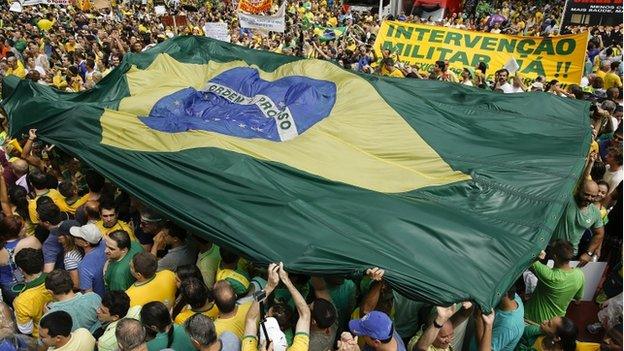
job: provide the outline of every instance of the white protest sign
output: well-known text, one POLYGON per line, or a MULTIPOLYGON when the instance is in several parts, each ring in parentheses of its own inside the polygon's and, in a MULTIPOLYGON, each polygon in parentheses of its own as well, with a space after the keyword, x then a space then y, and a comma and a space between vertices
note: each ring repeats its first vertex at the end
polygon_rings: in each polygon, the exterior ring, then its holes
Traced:
POLYGON ((22 11, 22 6, 19 2, 15 2, 10 6, 9 11, 14 12, 21 13, 22 11))
POLYGON ((230 42, 230 38, 227 23, 221 22, 209 22, 204 25, 203 29, 206 36, 215 39, 227 42, 230 42))
POLYGON ((255 15, 247 14, 238 12, 239 24, 242 29, 243 28, 257 29, 269 31, 280 32, 285 32, 285 9, 286 1, 284 1, 280 7, 276 14, 267 16, 255 15))

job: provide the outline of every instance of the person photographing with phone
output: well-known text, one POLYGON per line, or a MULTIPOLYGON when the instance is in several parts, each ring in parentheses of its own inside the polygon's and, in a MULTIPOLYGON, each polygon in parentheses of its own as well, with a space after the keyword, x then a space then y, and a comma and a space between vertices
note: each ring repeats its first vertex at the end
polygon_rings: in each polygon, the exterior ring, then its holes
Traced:
POLYGON ((307 351, 309 346, 309 335, 311 315, 310 310, 303 297, 299 292, 291 281, 281 262, 279 264, 271 263, 268 268, 268 277, 266 287, 262 290, 254 295, 254 300, 247 314, 244 334, 241 351, 267 351, 271 350, 276 351, 307 351), (265 320, 260 320, 261 328, 261 336, 266 342, 262 342, 258 346, 258 322, 261 305, 277 286, 280 281, 284 284, 292 296, 299 316, 295 329, 295 336, 292 344, 289 348, 284 343, 277 340, 271 340, 273 333, 268 332, 268 330, 274 330, 273 326, 265 320))

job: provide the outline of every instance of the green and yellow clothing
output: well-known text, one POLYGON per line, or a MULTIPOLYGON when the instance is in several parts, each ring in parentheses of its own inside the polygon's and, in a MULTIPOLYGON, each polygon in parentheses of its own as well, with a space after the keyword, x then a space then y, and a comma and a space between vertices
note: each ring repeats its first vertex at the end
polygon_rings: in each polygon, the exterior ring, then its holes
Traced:
POLYGON ((248 289, 250 284, 249 279, 246 272, 239 269, 234 270, 225 268, 218 268, 216 276, 216 281, 226 280, 238 296, 242 296, 246 293, 248 289))
POLYGON ((211 287, 214 285, 217 271, 219 267, 220 259, 221 261, 219 247, 213 244, 211 248, 205 252, 199 253, 196 265, 197 265, 201 272, 204 282, 206 286, 211 287))
POLYGON ((143 251, 143 247, 136 241, 131 241, 131 245, 126 255, 119 260, 113 261, 109 260, 105 267, 104 278, 105 286, 108 291, 119 290, 127 290, 135 281, 135 280, 130 271, 130 262, 135 255, 143 251))
POLYGON ((26 334, 32 334, 35 338, 38 337, 38 329, 39 321, 43 315, 43 307, 52 300, 52 296, 49 291, 45 288, 44 282, 47 274, 41 274, 39 277, 25 284, 23 289, 13 301, 13 307, 15 314, 16 321, 19 331, 26 334))
POLYGON ((252 302, 251 301, 246 303, 237 305, 237 309, 234 316, 229 318, 225 318, 218 317, 214 322, 216 332, 219 337, 223 332, 228 331, 236 335, 237 337, 242 338, 244 331, 245 321, 247 313, 251 306, 252 302))
POLYGON ((6 76, 10 75, 14 75, 18 77, 19 78, 24 79, 27 73, 24 66, 21 62, 22 61, 17 60, 17 67, 14 69, 9 67, 5 69, 5 74, 6 76))
POLYGON ((163 270, 156 273, 152 279, 142 283, 136 282, 129 287, 126 292, 130 299, 130 307, 137 306, 142 306, 149 302, 158 301, 163 302, 169 309, 175 301, 175 295, 177 290, 175 273, 168 270, 163 270))
POLYGON ((196 314, 202 314, 214 320, 218 317, 219 311, 216 304, 212 303, 210 307, 203 311, 195 311, 191 309, 189 305, 185 306, 183 310, 176 316, 174 322, 177 324, 183 325, 187 319, 196 314))
POLYGON ((65 202, 65 198, 55 189, 49 189, 46 193, 36 196, 35 198, 28 201, 28 207, 30 219, 32 223, 39 223, 39 219, 38 215, 36 211, 36 203, 38 199, 42 196, 48 196, 59 208, 61 212, 68 212, 72 214, 76 212, 65 202))
POLYGON ((120 220, 117 220, 116 224, 111 227, 105 227, 102 220, 99 220, 95 223, 98 228, 103 236, 107 236, 112 232, 120 230, 124 231, 128 233, 132 241, 137 241, 133 228, 125 222, 120 220))

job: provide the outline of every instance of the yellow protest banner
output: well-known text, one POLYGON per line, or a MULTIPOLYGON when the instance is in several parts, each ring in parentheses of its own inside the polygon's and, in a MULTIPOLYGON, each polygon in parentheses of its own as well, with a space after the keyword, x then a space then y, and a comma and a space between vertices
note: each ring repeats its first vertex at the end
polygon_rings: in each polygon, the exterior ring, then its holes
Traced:
POLYGON ((582 76, 588 37, 588 33, 551 37, 526 37, 487 33, 395 21, 383 21, 375 42, 375 52, 381 58, 381 49, 387 49, 399 56, 400 60, 412 64, 419 64, 421 68, 427 70, 439 60, 448 60, 450 68, 457 72, 465 67, 475 67, 482 61, 489 65, 488 76, 504 66, 511 58, 515 59, 519 66, 518 72, 525 78, 535 78, 542 75, 549 79, 556 79, 565 84, 578 84, 582 76))

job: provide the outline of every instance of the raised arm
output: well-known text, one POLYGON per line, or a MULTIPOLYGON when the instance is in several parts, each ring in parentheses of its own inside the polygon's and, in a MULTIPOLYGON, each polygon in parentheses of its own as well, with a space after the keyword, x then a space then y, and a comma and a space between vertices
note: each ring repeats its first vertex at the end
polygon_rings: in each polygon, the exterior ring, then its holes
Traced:
POLYGON ((42 171, 44 171, 44 165, 42 160, 38 157, 31 155, 32 147, 34 142, 37 137, 36 133, 36 129, 29 129, 29 137, 24 146, 21 154, 21 158, 25 160, 30 164, 38 168, 42 171))
POLYGON ((371 286, 368 292, 361 302, 360 307, 360 317, 362 317, 373 310, 374 310, 378 303, 378 302, 384 282, 383 281, 384 270, 377 267, 367 269, 366 273, 372 281, 371 286))
POLYGON ((305 300, 301 294, 296 288, 289 278, 288 273, 284 270, 283 263, 280 262, 279 267, 279 275, 280 279, 284 284, 287 288, 291 295, 294 301, 299 317, 296 324, 295 333, 302 333, 309 334, 311 317, 311 312, 305 300))
MULTIPOLYGON (((257 335, 259 314, 260 314, 259 303, 255 298, 250 308, 247 313, 245 323, 244 336, 251 336, 255 337, 257 335)), ((267 283, 264 290, 266 295, 265 294, 265 299, 270 295, 277 286, 279 282, 279 267, 276 263, 271 263, 268 268, 268 276, 267 283)))
POLYGON ((447 307, 436 306, 437 315, 427 327, 415 345, 414 350, 423 351, 427 351, 436 339, 438 334, 440 330, 448 320, 452 317, 455 312, 455 304, 447 307))
POLYGON ((8 190, 4 176, 2 176, 4 170, 2 166, 0 166, 0 203, 2 208, 2 212, 5 216, 9 217, 13 214, 12 212, 8 194, 8 190))
POLYGON ((331 296, 324 279, 320 277, 313 276, 311 279, 311 284, 314 290, 316 298, 320 298, 324 299, 328 301, 332 301, 331 296))

